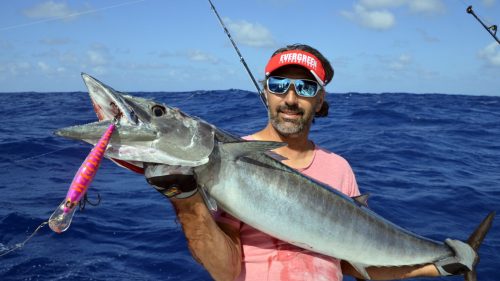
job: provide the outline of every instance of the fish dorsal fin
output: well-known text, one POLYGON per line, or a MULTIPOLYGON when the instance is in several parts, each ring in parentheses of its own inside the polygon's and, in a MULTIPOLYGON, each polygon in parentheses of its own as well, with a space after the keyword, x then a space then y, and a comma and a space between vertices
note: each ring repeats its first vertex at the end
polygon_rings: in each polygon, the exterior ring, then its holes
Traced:
POLYGON ((368 208, 368 202, 369 194, 363 194, 361 195, 352 197, 352 198, 358 205, 363 206, 368 208))
POLYGON ((222 149, 234 158, 238 158, 243 156, 247 156, 253 154, 266 152, 270 150, 276 149, 282 147, 286 145, 286 143, 279 142, 263 141, 238 141, 236 142, 229 142, 221 144, 222 149))

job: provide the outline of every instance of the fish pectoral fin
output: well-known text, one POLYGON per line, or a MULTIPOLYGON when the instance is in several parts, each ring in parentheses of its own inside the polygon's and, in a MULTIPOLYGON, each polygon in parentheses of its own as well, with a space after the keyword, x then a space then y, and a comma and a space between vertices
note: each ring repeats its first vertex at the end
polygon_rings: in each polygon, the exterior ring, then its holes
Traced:
POLYGON ((207 192, 205 187, 203 186, 199 186, 199 190, 206 205, 209 210, 212 214, 216 213, 218 209, 217 203, 207 192))
POLYGON ((261 141, 239 141, 237 142, 229 142, 221 144, 222 149, 225 151, 235 159, 243 156, 247 156, 252 154, 265 152, 282 147, 286 145, 286 143, 279 142, 261 141))
POLYGON ((363 276, 363 278, 367 280, 371 280, 371 278, 366 270, 367 265, 357 263, 349 262, 356 270, 359 274, 363 276))
POLYGON ((359 206, 363 206, 367 208, 368 208, 368 200, 370 195, 368 194, 362 194, 362 195, 351 197, 359 206))

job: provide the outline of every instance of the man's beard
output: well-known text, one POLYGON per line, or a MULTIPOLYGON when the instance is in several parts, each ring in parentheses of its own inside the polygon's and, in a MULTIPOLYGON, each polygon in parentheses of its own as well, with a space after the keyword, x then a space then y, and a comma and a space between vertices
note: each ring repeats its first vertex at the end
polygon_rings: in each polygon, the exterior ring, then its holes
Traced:
POLYGON ((269 111, 269 118, 272 125, 280 134, 287 137, 300 134, 302 132, 307 128, 309 124, 310 118, 309 116, 305 115, 304 110, 300 109, 297 105, 294 106, 282 105, 274 112, 269 111), (279 114, 280 112, 284 112, 286 111, 301 114, 301 117, 297 119, 290 119, 284 118, 280 119, 279 114))

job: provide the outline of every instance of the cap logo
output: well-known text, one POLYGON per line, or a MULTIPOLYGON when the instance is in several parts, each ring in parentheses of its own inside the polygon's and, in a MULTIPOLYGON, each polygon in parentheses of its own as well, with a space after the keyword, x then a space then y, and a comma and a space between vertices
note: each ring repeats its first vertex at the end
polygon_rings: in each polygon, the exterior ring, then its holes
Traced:
POLYGON ((315 71, 317 70, 318 63, 317 63, 316 59, 308 55, 300 53, 285 53, 280 56, 279 64, 302 64, 315 71))
POLYGON ((289 65, 298 65, 303 67, 307 69, 312 73, 319 84, 323 86, 326 84, 326 73, 321 61, 313 54, 309 52, 301 50, 289 50, 272 56, 265 68, 266 76, 269 76, 272 72, 281 67, 289 65))

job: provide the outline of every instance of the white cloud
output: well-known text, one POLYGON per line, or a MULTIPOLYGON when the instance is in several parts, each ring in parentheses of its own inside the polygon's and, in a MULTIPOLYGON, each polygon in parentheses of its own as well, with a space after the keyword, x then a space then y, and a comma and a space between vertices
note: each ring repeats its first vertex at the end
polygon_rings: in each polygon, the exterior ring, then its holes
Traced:
POLYGON ((86 52, 89 63, 93 66, 102 66, 108 64, 109 64, 112 59, 108 49, 105 46, 97 44, 93 46, 86 52))
POLYGON ((275 41, 270 31, 264 26, 260 24, 256 23, 251 23, 244 20, 234 21, 227 18, 223 21, 225 21, 231 33, 234 37, 236 42, 242 44, 247 45, 253 47, 271 47, 275 46, 275 41))
POLYGON ((82 57, 80 56, 82 55, 78 55, 72 52, 64 52, 66 53, 61 53, 57 58, 61 63, 65 64, 69 64, 76 65, 79 61, 79 56, 82 57))
POLYGON ((4 50, 13 49, 13 45, 9 42, 8 41, 0 40, 0 50, 4 50))
POLYGON ((161 58, 173 57, 176 56, 176 53, 175 53, 171 51, 163 51, 161 52, 157 55, 161 58))
POLYGON ((65 72, 67 70, 62 66, 58 66, 54 67, 45 62, 41 61, 40 60, 37 64, 38 69, 44 74, 49 75, 57 74, 61 74, 65 72))
POLYGON ((491 43, 484 48, 478 52, 478 57, 484 61, 485 61, 488 66, 499 67, 500 67, 500 48, 498 43, 494 42, 491 43))
POLYGON ((182 51, 175 51, 177 52, 169 51, 162 51, 157 55, 161 58, 179 58, 186 59, 190 61, 201 62, 206 62, 216 64, 220 62, 220 59, 216 57, 211 54, 204 52, 200 50, 184 50, 182 51))
POLYGON ((445 11, 445 6, 442 1, 443 0, 420 0, 416 1, 408 1, 408 5, 411 11, 418 13, 428 14, 432 14, 441 13, 445 11))
POLYGON ((89 60, 92 65, 102 65, 106 64, 107 60, 105 58, 104 54, 98 51, 94 50, 90 50, 86 52, 89 60))
POLYGON ((482 0, 482 4, 487 7, 491 7, 495 5, 496 0, 482 0))
POLYGON ((432 43, 440 42, 440 39, 431 35, 425 30, 418 28, 417 31, 418 32, 420 33, 424 41, 431 43, 432 43))
POLYGON ((362 5, 356 4, 353 12, 343 11, 342 10, 341 14, 352 21, 353 21, 362 26, 372 29, 380 30, 384 30, 389 29, 395 25, 395 19, 394 15, 390 12, 386 10, 370 10, 366 8, 362 5))
POLYGON ((192 51, 188 51, 187 55, 189 60, 193 61, 204 62, 218 63, 219 60, 217 58, 210 54, 203 52, 200 50, 190 50, 192 51))
POLYGON ((389 8, 401 6, 405 4, 406 0, 362 0, 358 2, 360 3, 359 4, 366 8, 371 9, 389 8))
POLYGON ((389 68, 392 70, 396 70, 397 71, 405 69, 410 64, 412 60, 411 56, 410 56, 406 54, 401 54, 397 59, 393 61, 389 64, 389 68))
MULTIPOLYGON (((439 13, 444 11, 445 6, 442 0, 360 0, 359 3, 362 6, 368 9, 377 9, 392 8, 404 6, 407 6, 411 11, 419 13, 439 13)), ((494 0, 482 0, 485 1, 496 1, 494 0)))
POLYGON ((66 38, 46 38, 40 40, 40 43, 51 46, 57 46, 69 44, 71 41, 70 39, 66 38))
POLYGON ((101 66, 97 66, 97 67, 92 68, 92 73, 95 75, 103 75, 107 73, 107 69, 101 66))
POLYGON ((28 73, 31 68, 31 64, 28 62, 10 62, 6 63, 0 63, 0 73, 2 73, 1 77, 6 75, 3 75, 8 73, 15 76, 18 75, 23 75, 28 73))
POLYGON ((40 61, 37 64, 38 68, 44 73, 48 73, 51 72, 51 68, 47 63, 40 61))
POLYGON ((169 65, 164 63, 154 62, 151 63, 147 62, 142 63, 128 62, 117 62, 116 67, 120 69, 133 70, 155 70, 168 69, 169 65))
POLYGON ((75 18, 78 12, 76 10, 72 10, 66 3, 57 3, 53 1, 46 1, 23 11, 24 15, 30 18, 37 19, 50 19, 57 18, 70 19, 75 18))
POLYGON ((411 12, 419 14, 434 14, 444 12, 445 6, 441 0, 363 0, 359 0, 357 4, 354 5, 352 11, 342 11, 341 14, 350 20, 364 27, 379 30, 386 30, 392 28, 396 23, 396 19, 391 9, 399 8, 403 7, 409 9, 411 12))

